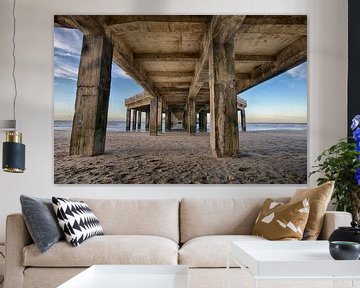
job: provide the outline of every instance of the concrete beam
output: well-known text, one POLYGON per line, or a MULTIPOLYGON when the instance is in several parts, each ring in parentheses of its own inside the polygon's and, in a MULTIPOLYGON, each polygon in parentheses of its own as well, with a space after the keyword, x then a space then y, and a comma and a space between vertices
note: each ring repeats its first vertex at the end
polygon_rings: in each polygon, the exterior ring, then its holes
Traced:
POLYGON ((251 72, 251 75, 249 79, 242 79, 237 81, 236 87, 237 93, 243 92, 277 75, 282 73, 291 68, 307 60, 307 36, 302 36, 297 40, 292 43, 279 52, 276 58, 278 59, 274 62, 268 62, 261 65, 251 72))
POLYGON ((187 61, 194 61, 200 58, 198 53, 139 53, 134 55, 134 59, 141 61, 157 61, 164 62, 168 61, 175 62, 182 61, 180 62, 187 61))

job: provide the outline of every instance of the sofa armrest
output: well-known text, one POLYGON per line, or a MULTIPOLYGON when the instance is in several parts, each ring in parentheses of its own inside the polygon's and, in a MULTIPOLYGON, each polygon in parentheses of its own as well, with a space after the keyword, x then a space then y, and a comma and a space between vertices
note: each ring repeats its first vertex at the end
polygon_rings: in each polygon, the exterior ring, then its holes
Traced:
POLYGON ((12 214, 8 216, 6 222, 6 248, 5 252, 6 256, 5 267, 5 275, 4 288, 23 288, 23 279, 25 267, 23 265, 23 248, 33 242, 25 224, 22 214, 12 214))
POLYGON ((328 211, 325 213, 324 220, 322 230, 320 234, 319 239, 323 240, 327 240, 330 236, 332 232, 336 229, 341 226, 349 226, 351 221, 352 221, 352 216, 351 214, 347 212, 335 211, 328 211))

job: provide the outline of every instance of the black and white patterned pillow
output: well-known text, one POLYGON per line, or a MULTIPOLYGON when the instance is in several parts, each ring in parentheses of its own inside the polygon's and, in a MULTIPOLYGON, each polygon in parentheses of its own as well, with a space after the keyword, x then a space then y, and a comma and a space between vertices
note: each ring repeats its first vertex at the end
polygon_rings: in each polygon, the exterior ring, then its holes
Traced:
POLYGON ((58 220, 60 226, 63 230, 67 241, 75 246, 78 246, 87 239, 99 235, 104 235, 103 230, 101 226, 99 221, 94 214, 87 204, 81 201, 79 202, 72 201, 64 198, 52 197, 52 201, 56 216, 58 220))

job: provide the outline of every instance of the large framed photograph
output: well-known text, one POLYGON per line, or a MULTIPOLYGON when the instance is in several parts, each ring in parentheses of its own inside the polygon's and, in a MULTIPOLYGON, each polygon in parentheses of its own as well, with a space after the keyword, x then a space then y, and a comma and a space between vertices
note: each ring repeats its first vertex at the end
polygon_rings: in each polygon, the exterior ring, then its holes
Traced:
POLYGON ((307 184, 307 101, 308 97, 307 56, 307 15, 54 15, 54 184, 307 184))

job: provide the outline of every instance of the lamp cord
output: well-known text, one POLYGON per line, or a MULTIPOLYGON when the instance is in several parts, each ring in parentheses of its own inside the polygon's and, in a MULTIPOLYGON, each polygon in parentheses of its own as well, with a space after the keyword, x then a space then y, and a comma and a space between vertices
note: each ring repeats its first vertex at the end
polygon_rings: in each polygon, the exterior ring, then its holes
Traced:
MULTIPOLYGON (((5 255, 0 251, 0 255, 5 259, 5 255)), ((0 277, 1 282, 0 280, 0 285, 4 282, 4 278, 1 279, 0 277)))
POLYGON ((13 21, 13 33, 12 37, 13 51, 12 49, 13 65, 12 74, 14 86, 14 91, 15 91, 13 103, 13 117, 15 124, 15 131, 16 129, 16 109, 17 89, 17 84, 15 75, 16 63, 15 49, 16 49, 15 37, 16 33, 16 17, 15 12, 16 4, 16 0, 13 0, 13 7, 12 11, 13 21))

